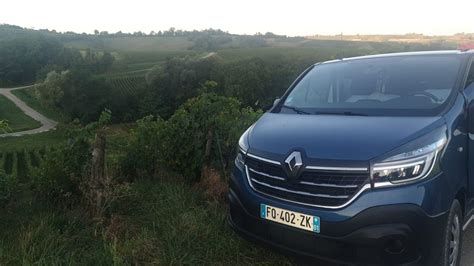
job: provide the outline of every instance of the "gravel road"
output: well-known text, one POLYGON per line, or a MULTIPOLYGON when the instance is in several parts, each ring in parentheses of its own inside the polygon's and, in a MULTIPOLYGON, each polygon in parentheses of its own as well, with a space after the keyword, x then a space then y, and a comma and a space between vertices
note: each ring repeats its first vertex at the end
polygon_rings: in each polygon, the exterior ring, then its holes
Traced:
POLYGON ((32 86, 24 86, 26 87, 21 87, 4 89, 0 88, 0 95, 4 96, 10 100, 27 115, 35 120, 41 122, 42 126, 38 128, 30 130, 17 132, 12 133, 0 134, 0 137, 9 137, 13 136, 16 137, 26 135, 30 135, 48 131, 55 129, 58 123, 57 122, 46 117, 36 111, 27 105, 27 104, 11 93, 11 91, 30 87, 32 86))

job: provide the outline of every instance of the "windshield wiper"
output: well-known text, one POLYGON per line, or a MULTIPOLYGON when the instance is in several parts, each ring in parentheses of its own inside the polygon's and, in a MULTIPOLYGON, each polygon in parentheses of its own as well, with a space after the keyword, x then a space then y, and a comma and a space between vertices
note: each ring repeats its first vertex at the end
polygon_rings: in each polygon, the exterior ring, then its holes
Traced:
POLYGON ((305 114, 309 115, 311 113, 302 110, 296 107, 289 106, 283 105, 281 106, 288 109, 289 109, 297 113, 298 114, 305 114))
POLYGON ((368 116, 367 114, 359 113, 348 111, 338 112, 320 111, 313 113, 319 115, 337 115, 354 116, 368 116))

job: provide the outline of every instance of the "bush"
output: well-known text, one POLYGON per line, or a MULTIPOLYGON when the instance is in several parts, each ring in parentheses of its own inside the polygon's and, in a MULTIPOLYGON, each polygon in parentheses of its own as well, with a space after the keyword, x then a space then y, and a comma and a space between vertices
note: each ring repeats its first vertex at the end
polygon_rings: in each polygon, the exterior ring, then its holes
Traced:
POLYGON ((53 150, 48 150, 45 154, 43 160, 37 169, 35 169, 32 175, 32 186, 38 197, 44 199, 50 200, 54 202, 59 202, 73 198, 80 195, 79 185, 80 179, 83 175, 90 156, 90 146, 85 138, 70 138, 68 143, 53 150))
POLYGON ((182 172, 187 177, 191 179, 197 179, 205 162, 205 148, 209 137, 211 138, 212 144, 211 164, 218 169, 226 170, 229 160, 233 159, 238 139, 241 133, 254 122, 257 120, 261 113, 250 108, 241 108, 241 103, 234 98, 221 96, 211 93, 204 93, 198 97, 190 100, 178 109, 169 121, 170 131, 172 138, 169 144, 170 146, 167 152, 169 166, 174 170, 182 172))
POLYGON ((160 118, 155 118, 152 116, 149 116, 137 121, 137 127, 132 133, 133 137, 126 150, 126 156, 123 157, 120 164, 122 173, 129 179, 142 176, 153 177, 157 170, 158 163, 163 161, 164 159, 163 153, 165 149, 164 145, 166 145, 168 136, 167 129, 167 123, 160 118))
POLYGON ((0 171, 0 207, 4 207, 10 200, 11 199, 16 187, 17 183, 16 179, 10 175, 7 175, 1 168, 0 171))
POLYGON ((211 152, 208 159, 209 166, 213 166, 224 171, 228 170, 229 162, 233 160, 238 139, 241 133, 259 117, 262 113, 249 108, 241 108, 241 103, 234 98, 219 96, 213 93, 204 93, 197 97, 190 99, 177 110, 169 120, 165 121, 159 118, 147 117, 139 121, 137 128, 127 149, 123 164, 123 169, 126 174, 134 176, 154 176, 159 166, 182 174, 186 179, 194 181, 198 180, 205 163, 206 143, 211 142, 211 152))
POLYGON ((0 120, 0 133, 7 133, 5 132, 9 131, 9 129, 8 122, 4 120, 0 120))

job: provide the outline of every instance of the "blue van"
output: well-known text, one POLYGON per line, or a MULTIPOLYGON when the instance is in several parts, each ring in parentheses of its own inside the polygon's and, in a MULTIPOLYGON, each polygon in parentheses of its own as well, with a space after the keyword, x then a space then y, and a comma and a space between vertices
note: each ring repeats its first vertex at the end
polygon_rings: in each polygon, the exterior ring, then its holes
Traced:
POLYGON ((374 264, 459 265, 463 231, 474 218, 474 51, 439 51, 368 56, 330 61, 313 65, 300 75, 281 98, 276 100, 272 108, 267 112, 241 136, 234 168, 229 186, 230 225, 243 236, 290 252, 341 263, 374 264))

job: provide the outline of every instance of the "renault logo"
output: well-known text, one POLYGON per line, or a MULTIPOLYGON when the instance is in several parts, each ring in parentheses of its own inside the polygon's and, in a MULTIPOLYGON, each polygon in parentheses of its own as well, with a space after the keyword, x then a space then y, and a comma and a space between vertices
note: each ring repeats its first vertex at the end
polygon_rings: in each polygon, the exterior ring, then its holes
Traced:
POLYGON ((299 172, 303 165, 301 153, 298 151, 294 151, 289 155, 285 161, 285 163, 287 167, 287 171, 288 173, 291 178, 295 178, 298 176, 299 172))

